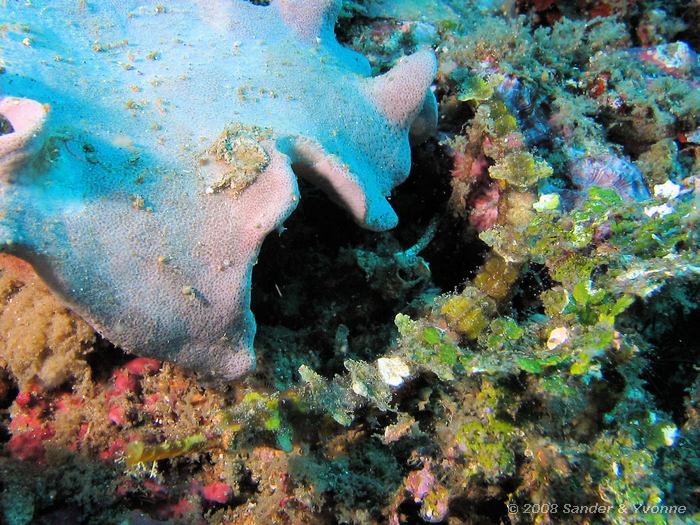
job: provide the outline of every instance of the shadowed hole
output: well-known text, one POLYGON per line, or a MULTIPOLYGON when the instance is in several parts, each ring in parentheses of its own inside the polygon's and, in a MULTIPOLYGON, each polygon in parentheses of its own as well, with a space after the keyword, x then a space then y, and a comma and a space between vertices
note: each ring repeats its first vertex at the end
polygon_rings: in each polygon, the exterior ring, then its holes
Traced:
POLYGON ((3 135, 12 133, 15 131, 10 121, 2 115, 0 115, 0 135, 3 135))

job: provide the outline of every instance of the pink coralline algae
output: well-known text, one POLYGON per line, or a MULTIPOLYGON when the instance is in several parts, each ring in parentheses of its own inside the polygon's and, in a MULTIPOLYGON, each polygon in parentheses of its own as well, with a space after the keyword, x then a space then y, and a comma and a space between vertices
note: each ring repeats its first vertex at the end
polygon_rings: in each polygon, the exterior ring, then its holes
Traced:
POLYGON ((123 367, 115 370, 112 375, 110 387, 106 390, 105 395, 107 402, 107 414, 110 421, 116 425, 120 426, 124 426, 127 421, 126 413, 122 401, 124 397, 137 392, 138 386, 138 380, 142 377, 157 372, 160 368, 160 363, 153 359, 140 357, 127 362, 123 367))
POLYGON ((484 231, 495 225, 498 219, 501 193, 498 182, 491 179, 488 175, 489 162, 481 152, 477 153, 457 150, 454 154, 452 176, 465 184, 468 189, 467 193, 464 197, 470 225, 478 232, 484 231))
POLYGON ((10 38, 3 42, 2 97, 0 101, 0 248, 26 260, 64 302, 114 344, 136 354, 174 362, 212 381, 232 381, 254 367, 255 322, 250 307, 251 274, 262 242, 269 233, 279 229, 298 204, 297 175, 316 184, 365 228, 382 231, 394 227, 398 220, 386 197, 407 177, 410 167, 409 132, 423 137, 436 124, 436 102, 429 88, 437 70, 434 54, 426 49, 405 58, 386 74, 372 78, 366 58, 340 45, 333 34, 340 0, 274 0, 266 7, 242 0, 174 1, 156 11, 135 0, 116 2, 37 1, 0 8, 2 26, 31 28, 24 40, 10 38))
POLYGON ((497 182, 491 181, 488 185, 479 189, 478 193, 470 197, 469 203, 472 208, 469 217, 469 222, 477 231, 481 232, 489 229, 495 225, 498 219, 499 213, 499 204, 501 192, 497 182))
POLYGON ((419 503, 430 494, 436 483, 435 477, 431 471, 430 464, 427 462, 421 470, 411 471, 405 481, 405 488, 412 496, 415 502, 419 503))
POLYGON ((432 471, 430 462, 427 460, 421 470, 413 471, 406 477, 405 484, 405 489, 413 498, 415 503, 421 503, 420 514, 424 521, 431 523, 437 523, 442 521, 446 518, 449 508, 449 493, 447 489, 437 481, 432 471))
POLYGON ((7 444, 7 449, 12 458, 20 460, 36 462, 40 464, 44 463, 45 449, 44 442, 52 438, 55 434, 54 426, 45 420, 44 415, 49 409, 48 403, 41 398, 41 390, 35 385, 30 385, 27 389, 18 394, 15 404, 15 409, 10 426, 12 436, 7 444))
POLYGON ((222 482, 213 482, 202 487, 201 492, 203 498, 208 501, 222 504, 227 503, 233 494, 231 487, 227 484, 222 482))

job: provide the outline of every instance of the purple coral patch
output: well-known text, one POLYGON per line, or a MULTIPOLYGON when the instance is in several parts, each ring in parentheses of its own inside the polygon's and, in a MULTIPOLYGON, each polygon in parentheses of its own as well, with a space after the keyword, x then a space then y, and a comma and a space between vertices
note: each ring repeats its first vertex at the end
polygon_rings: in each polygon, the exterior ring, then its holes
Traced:
POLYGON ((571 182, 579 189, 585 191, 589 188, 595 186, 614 189, 625 201, 641 201, 649 198, 650 194, 646 186, 641 172, 637 166, 628 159, 609 154, 597 157, 585 157, 577 159, 571 162, 570 171, 571 182))

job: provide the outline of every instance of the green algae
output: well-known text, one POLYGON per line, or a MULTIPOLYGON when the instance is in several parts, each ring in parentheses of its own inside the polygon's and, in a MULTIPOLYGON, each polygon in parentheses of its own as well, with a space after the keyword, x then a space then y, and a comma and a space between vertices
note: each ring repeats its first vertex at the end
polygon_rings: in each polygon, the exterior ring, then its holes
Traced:
POLYGON ((526 188, 534 184, 541 179, 551 176, 553 172, 552 168, 544 161, 536 158, 528 152, 519 152, 508 155, 490 168, 489 174, 493 179, 504 180, 517 187, 526 188))
POLYGON ((465 102, 483 102, 489 100, 493 94, 493 88, 483 79, 478 76, 473 74, 466 70, 453 73, 453 79, 459 83, 458 94, 458 100, 465 102))

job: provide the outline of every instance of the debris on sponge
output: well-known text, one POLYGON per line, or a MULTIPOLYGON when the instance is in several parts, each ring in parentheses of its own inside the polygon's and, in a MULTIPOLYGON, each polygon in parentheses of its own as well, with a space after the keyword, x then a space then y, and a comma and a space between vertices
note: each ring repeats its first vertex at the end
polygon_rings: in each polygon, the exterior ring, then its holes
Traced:
MULTIPOLYGON (((271 139, 271 132, 254 126, 243 126, 239 124, 228 125, 207 152, 216 160, 227 164, 220 178, 207 187, 206 191, 213 193, 227 188, 235 197, 249 186, 254 183, 257 178, 268 166, 270 162, 270 158, 262 143, 271 139)), ((206 156, 201 162, 206 164, 206 156)))

